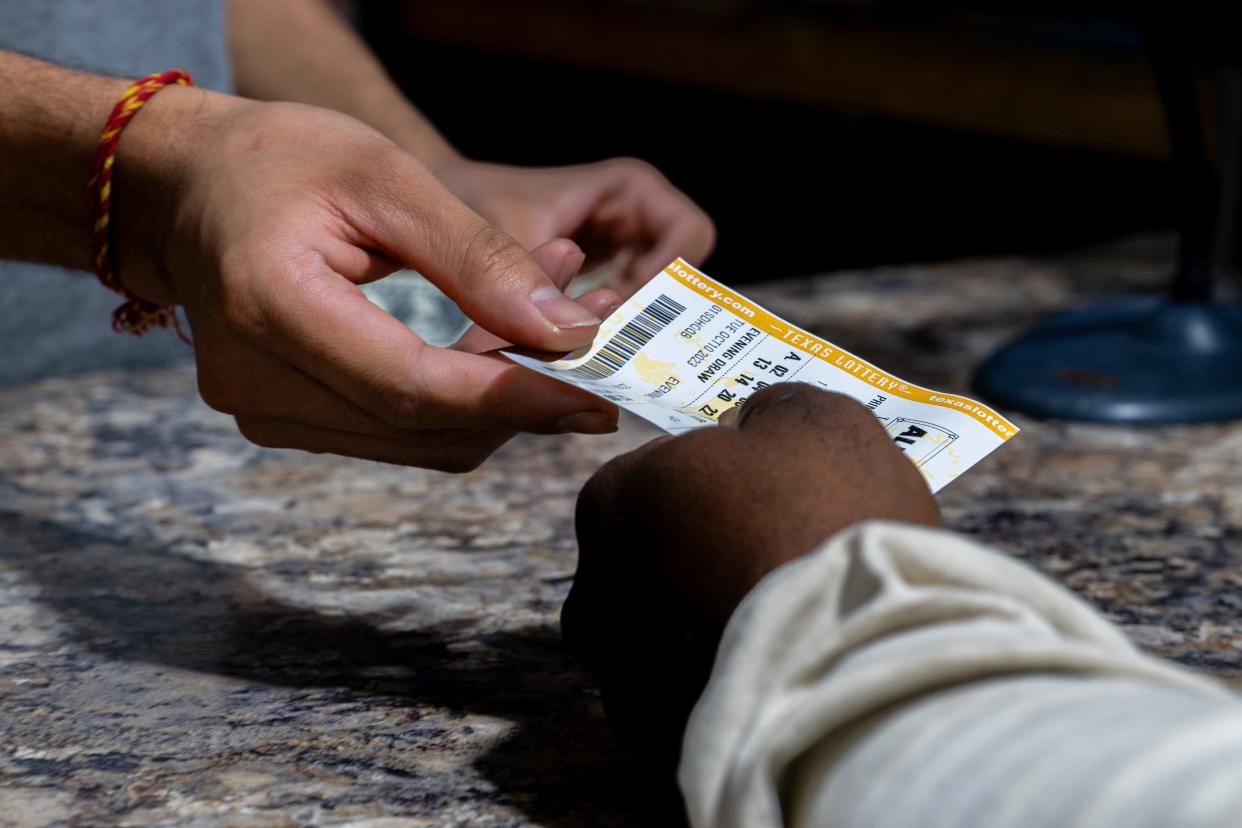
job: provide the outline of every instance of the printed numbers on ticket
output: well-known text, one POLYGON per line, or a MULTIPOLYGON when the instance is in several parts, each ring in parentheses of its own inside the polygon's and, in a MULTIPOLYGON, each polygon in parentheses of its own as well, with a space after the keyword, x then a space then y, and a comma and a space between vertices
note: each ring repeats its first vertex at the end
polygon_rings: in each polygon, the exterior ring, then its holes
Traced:
POLYGON ((673 433, 714 425, 725 411, 743 404, 750 394, 775 383, 799 381, 851 396, 870 408, 898 446, 921 471, 935 492, 1015 435, 1019 428, 984 404, 958 395, 934 391, 905 382, 830 342, 814 336, 771 314, 678 258, 604 321, 592 346, 550 363, 507 351, 505 356, 527 367, 595 393, 673 433))

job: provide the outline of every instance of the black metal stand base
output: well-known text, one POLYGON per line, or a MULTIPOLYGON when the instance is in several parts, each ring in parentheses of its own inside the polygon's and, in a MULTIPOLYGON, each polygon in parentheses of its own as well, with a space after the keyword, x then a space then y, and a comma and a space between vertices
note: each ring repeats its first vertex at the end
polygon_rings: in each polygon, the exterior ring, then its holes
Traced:
POLYGON ((1242 305, 1140 301, 1088 309, 1056 316, 998 351, 980 367, 974 383, 979 394, 996 404, 1041 417, 1120 423, 1186 423, 1242 419, 1242 305))

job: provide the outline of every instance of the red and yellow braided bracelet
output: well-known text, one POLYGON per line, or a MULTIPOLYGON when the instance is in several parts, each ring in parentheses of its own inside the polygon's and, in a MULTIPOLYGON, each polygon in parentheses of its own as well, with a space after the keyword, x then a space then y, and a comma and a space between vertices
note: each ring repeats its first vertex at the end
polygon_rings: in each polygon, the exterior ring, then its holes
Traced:
POLYGON ((114 330, 140 335, 155 327, 173 327, 182 339, 188 341, 182 332, 173 307, 154 304, 137 296, 124 287, 116 275, 110 241, 110 216, 112 172, 121 133, 132 117, 159 90, 171 84, 189 86, 195 85, 190 75, 178 68, 161 73, 154 73, 136 81, 124 92, 112 110, 102 133, 96 150, 90 187, 92 223, 91 240, 92 259, 97 277, 104 286, 123 296, 127 300, 113 312, 112 325, 114 330))

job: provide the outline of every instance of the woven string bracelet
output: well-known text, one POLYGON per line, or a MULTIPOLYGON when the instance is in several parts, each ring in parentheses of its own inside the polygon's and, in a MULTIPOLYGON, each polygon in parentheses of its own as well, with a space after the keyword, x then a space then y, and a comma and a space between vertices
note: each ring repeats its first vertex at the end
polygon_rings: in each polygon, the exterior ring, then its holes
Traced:
POLYGON ((116 274, 110 240, 111 235, 110 216, 112 171, 121 133, 132 117, 158 91, 168 85, 195 85, 189 74, 179 69, 152 74, 135 81, 123 94, 114 107, 101 134, 94 158, 93 174, 89 183, 92 221, 91 238, 91 253, 96 276, 102 284, 127 300, 113 312, 112 326, 115 331, 141 335, 156 327, 172 327, 183 341, 190 342, 181 329, 174 307, 155 304, 138 297, 123 286, 116 274))

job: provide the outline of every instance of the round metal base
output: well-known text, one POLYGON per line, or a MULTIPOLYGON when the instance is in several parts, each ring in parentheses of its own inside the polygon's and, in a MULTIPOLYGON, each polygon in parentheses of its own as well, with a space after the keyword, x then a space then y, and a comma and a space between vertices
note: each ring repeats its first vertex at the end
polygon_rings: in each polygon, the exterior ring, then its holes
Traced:
POLYGON ((999 350, 980 367, 973 384, 980 395, 996 404, 1040 417, 1120 423, 1185 423, 1242 419, 1242 305, 1142 301, 1093 308, 1056 316, 999 350))

